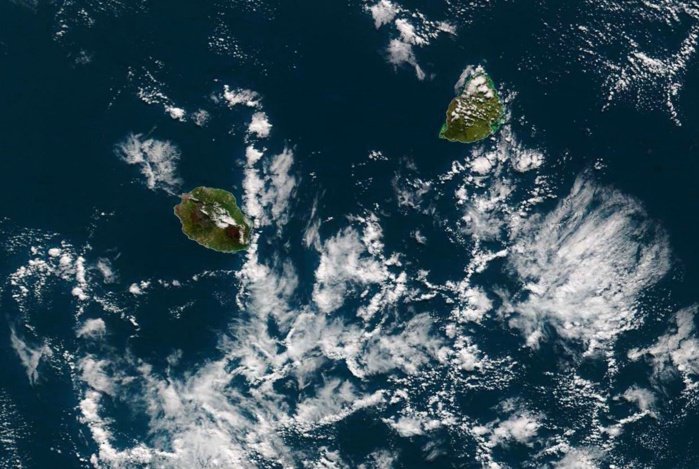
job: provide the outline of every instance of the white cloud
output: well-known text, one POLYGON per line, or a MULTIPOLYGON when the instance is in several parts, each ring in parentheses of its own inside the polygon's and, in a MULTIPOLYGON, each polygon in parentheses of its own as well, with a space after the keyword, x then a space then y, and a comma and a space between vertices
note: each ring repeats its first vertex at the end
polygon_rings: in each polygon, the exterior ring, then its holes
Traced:
POLYGON ((387 0, 380 0, 379 2, 368 8, 373 17, 376 29, 379 29, 383 25, 391 23, 398 12, 398 6, 387 0))
POLYGON ((400 34, 401 40, 405 43, 418 45, 423 44, 426 42, 424 38, 420 37, 416 32, 415 28, 410 22, 405 19, 401 18, 396 20, 395 23, 396 28, 400 34))
POLYGON ((261 111, 253 114, 251 121, 248 127, 248 134, 251 136, 255 136, 259 138, 266 138, 269 136, 272 126, 269 121, 266 113, 261 111))
POLYGON ((511 149, 512 154, 511 157, 511 163, 515 171, 522 172, 526 172, 540 167, 544 161, 543 153, 538 150, 525 148, 520 145, 513 145, 511 149))
POLYGON ((495 162, 489 159, 487 155, 478 156, 468 163, 471 171, 480 175, 484 175, 489 173, 492 169, 495 163, 495 162))
POLYGON ((172 106, 165 106, 165 109, 172 119, 177 120, 181 122, 185 122, 186 111, 183 109, 178 107, 172 106))
MULTIPOLYGON (((543 324, 563 325, 570 317, 539 306, 586 304, 577 297, 591 289, 616 312, 618 305, 633 305, 638 296, 633 283, 649 285, 638 272, 650 264, 661 271, 664 256, 644 257, 652 242, 662 245, 664 238, 646 222, 637 203, 613 191, 583 185, 551 214, 523 222, 517 234, 509 238, 517 176, 503 151, 473 153, 458 170, 463 172, 463 198, 458 198, 465 216, 471 216, 472 231, 462 230, 463 219, 449 226, 456 242, 488 239, 493 249, 474 248, 465 280, 433 286, 415 258, 388 251, 392 238, 383 236, 380 217, 365 212, 363 217, 347 217, 349 227, 328 233, 339 220, 321 225, 321 209, 308 210, 307 249, 318 252, 320 258, 312 287, 296 267, 289 250, 284 231, 297 181, 293 173, 294 154, 288 149, 276 155, 251 145, 247 148, 244 205, 260 226, 250 247, 243 255, 244 266, 235 272, 207 272, 205 276, 235 276, 237 309, 211 358, 183 371, 179 366, 151 367, 122 348, 113 348, 103 320, 75 316, 78 337, 104 337, 110 347, 91 344, 89 356, 80 345, 76 350, 75 386, 79 391, 81 419, 98 447, 92 464, 115 468, 143 466, 193 469, 215 467, 348 467, 343 450, 335 449, 332 426, 359 410, 374 407, 370 418, 382 419, 402 437, 427 436, 436 428, 462 436, 473 421, 457 403, 459 395, 474 389, 509 390, 519 366, 507 352, 478 346, 483 335, 474 332, 492 325, 484 320, 498 303, 491 283, 472 284, 469 277, 495 258, 530 289, 528 295, 501 298, 512 305, 507 319, 522 318, 529 308, 544 311, 531 328, 539 333, 543 324), (133 444, 122 432, 122 414, 113 412, 114 405, 128 407, 145 426, 143 435, 133 444), (601 262, 603 278, 622 272, 618 283, 596 279, 582 282, 576 264, 595 269, 601 262), (474 171, 480 156, 493 163, 486 174, 474 171), (454 310, 450 318, 439 314, 442 300, 454 310), (560 286, 564 301, 556 304, 551 298, 560 286), (602 247, 589 243, 590 232, 603 241, 602 247), (639 254, 635 261, 618 262, 632 251, 639 254), (322 432, 330 436, 320 441, 308 437, 322 432), (307 443, 302 450, 295 443, 300 436, 307 443), (490 221, 499 228, 486 234, 490 221), (583 200, 588 189, 594 193, 587 202, 583 200), (615 288, 624 290, 626 295, 614 296, 615 288), (535 286, 547 285, 543 292, 535 286)), ((498 468, 492 457, 514 443, 533 445, 541 432, 540 418, 531 412, 513 410, 481 430, 476 458, 498 468)), ((97 269, 87 270, 77 253, 62 246, 37 259, 31 269, 54 269, 90 296, 85 301, 94 305, 105 286, 97 269)), ((352 464, 358 467, 388 469, 398 458, 393 452, 380 451, 352 464)), ((144 282, 132 284, 133 297, 121 288, 117 293, 129 305, 145 300, 152 290, 144 282)), ((554 390, 556 402, 571 398, 597 399, 593 389, 554 390)), ((570 337, 587 338, 597 323, 575 319, 570 337)), ((641 407, 652 406, 649 396, 632 389, 623 396, 641 407)), ((596 420, 584 420, 578 435, 583 438, 600 431, 596 420)), ((572 450, 560 465, 586 460, 572 450)), ((442 185, 441 181, 418 181, 414 188, 442 185)), ((546 429, 565 442, 564 428, 546 429)), ((440 186, 433 193, 450 194, 440 186)), ((439 450, 425 447, 427 456, 439 450)))
POLYGON ((392 64, 397 67, 403 64, 409 64, 414 68, 416 75, 419 80, 424 80, 427 76, 417 62, 411 44, 395 39, 390 41, 387 49, 389 61, 392 64))
POLYGON ((509 126, 505 125, 498 132, 495 149, 488 152, 476 150, 474 159, 470 161, 471 170, 479 174, 488 174, 494 165, 508 160, 515 171, 519 173, 525 173, 539 168, 544 163, 545 159, 543 152, 537 149, 527 147, 518 139, 509 126), (487 163, 490 163, 491 168, 486 167, 487 163), (483 170, 478 171, 482 166, 483 170))
POLYGON ((379 150, 371 150, 369 154, 369 159, 373 160, 374 161, 388 161, 388 157, 387 157, 379 150))
POLYGON ((431 333, 433 322, 428 314, 424 313, 411 318, 401 332, 389 334, 378 334, 368 340, 363 352, 356 360, 359 364, 362 373, 360 377, 372 375, 387 373, 398 368, 408 374, 416 374, 425 366, 437 357, 439 350, 442 345, 441 339, 431 333))
POLYGON ((572 449, 559 461, 554 464, 554 469, 598 469, 597 461, 599 458, 599 454, 597 451, 585 449, 572 449))
POLYGON ((101 360, 89 355, 79 360, 78 367, 81 373, 81 380, 85 383, 92 389, 101 393, 112 395, 116 393, 118 384, 112 378, 107 371, 109 364, 108 360, 101 360))
POLYGON ((150 287, 150 282, 148 281, 142 281, 138 283, 133 283, 130 285, 128 290, 130 294, 136 295, 140 295, 144 293, 144 291, 150 287))
POLYGON ((537 346, 544 324, 551 324, 562 338, 579 340, 592 349, 613 339, 619 332, 634 327, 636 318, 636 302, 642 291, 658 282, 670 268, 670 252, 666 235, 652 222, 648 220, 642 207, 637 201, 614 190, 598 186, 584 178, 579 178, 575 183, 569 196, 564 199, 553 212, 542 218, 534 217, 528 222, 526 230, 510 249, 508 264, 523 287, 522 292, 505 311, 511 317, 509 325, 523 332, 530 346, 537 346))
POLYGON ((453 311, 455 318, 462 322, 471 321, 480 322, 485 314, 492 310, 492 302, 483 289, 479 287, 471 287, 469 282, 465 281, 458 284, 448 283, 452 290, 459 296, 461 301, 458 308, 453 311))
POLYGON ((358 465, 358 469, 390 469, 394 468, 395 463, 397 459, 397 454, 390 452, 386 450, 379 450, 369 455, 367 463, 358 465))
POLYGON ((272 157, 270 162, 262 158, 265 154, 251 145, 246 148, 246 157, 247 161, 243 183, 244 193, 245 213, 255 220, 256 224, 263 226, 275 223, 280 227, 287 223, 289 202, 296 186, 296 179, 291 173, 294 160, 294 155, 292 149, 286 148, 279 154, 272 157))
POLYGON ((530 415, 523 413, 514 415, 507 419, 497 424, 492 431, 492 435, 490 441, 490 445, 505 445, 512 441, 527 445, 531 444, 538 431, 540 424, 537 419, 530 415))
POLYGON ((80 338, 84 337, 89 338, 99 338, 103 337, 106 333, 106 325, 103 319, 98 318, 96 319, 90 319, 86 320, 77 332, 76 335, 80 338))
POLYGON ((395 420, 384 419, 384 422, 394 429, 400 436, 405 438, 422 435, 434 429, 438 428, 442 425, 438 420, 419 418, 416 416, 402 416, 395 420))
POLYGON ((71 294, 79 299, 79 300, 84 301, 88 299, 89 297, 90 296, 86 295, 82 288, 76 286, 71 290, 71 294))
POLYGON ((130 133, 125 140, 115 146, 115 151, 124 161, 131 165, 136 165, 140 167, 141 172, 146 179, 147 187, 152 190, 159 189, 174 195, 182 182, 177 173, 177 164, 180 157, 180 151, 172 142, 146 138, 141 134, 130 133))
POLYGON ((386 279, 386 274, 381 264, 372 257, 364 255, 366 250, 364 245, 360 241, 358 233, 354 229, 348 228, 324 243, 321 254, 320 264, 315 274, 316 280, 313 291, 313 298, 315 303, 322 311, 329 313, 339 308, 344 302, 348 290, 353 284, 364 285, 379 283, 386 279))
POLYGON ((472 346, 459 350, 457 357, 458 362, 461 368, 468 372, 474 371, 482 366, 482 364, 477 354, 477 347, 472 346))
POLYGON ((203 109, 200 109, 195 112, 192 115, 193 122, 200 127, 205 127, 210 119, 210 115, 209 112, 203 109))
MULTIPOLYGON (((660 55, 654 56, 637 48, 638 44, 625 38, 625 47, 634 47, 627 51, 626 60, 616 64, 614 60, 607 60, 600 62, 600 66, 606 69, 604 86, 607 93, 607 101, 606 108, 620 97, 630 100, 641 110, 657 108, 664 106, 675 125, 681 126, 677 104, 678 97, 682 88, 687 69, 696 54, 697 42, 699 38, 699 24, 695 23, 673 53, 664 48, 660 55)), ((698 19, 698 13, 693 11, 694 20, 698 19)))
POLYGON ((319 458, 314 461, 306 461, 303 466, 312 469, 349 469, 350 467, 345 463, 340 455, 339 451, 331 451, 326 447, 322 447, 319 452, 319 458))
POLYGON ((335 378, 325 382, 315 390, 312 397, 298 403, 294 417, 297 427, 306 432, 315 428, 342 420, 359 409, 383 403, 383 392, 364 398, 360 398, 355 387, 348 381, 335 378))
POLYGON ((100 258, 96 265, 97 268, 103 276, 104 280, 104 283, 113 283, 117 280, 117 276, 113 269, 112 265, 110 260, 105 258, 100 258))
POLYGON ((646 349, 640 350, 632 350, 629 354, 630 359, 637 359, 641 356, 647 354, 651 357, 654 368, 654 375, 662 379, 676 370, 683 376, 686 384, 691 386, 694 380, 699 374, 699 340, 696 335, 694 320, 699 308, 696 304, 692 306, 681 310, 675 316, 675 325, 674 330, 660 337, 654 345, 646 349))
POLYGON ((445 21, 436 21, 428 19, 425 15, 418 11, 410 11, 389 0, 379 0, 368 4, 363 8, 371 14, 376 30, 385 25, 391 25, 392 37, 387 47, 388 61, 396 67, 406 63, 412 66, 419 80, 424 80, 427 75, 417 63, 412 46, 423 47, 427 46, 442 34, 456 35, 456 27, 445 21))
POLYGON ((293 153, 289 148, 285 148, 282 152, 274 157, 271 162, 267 171, 269 180, 269 186, 271 189, 263 196, 263 204, 270 207, 272 218, 281 224, 286 224, 286 214, 292 194, 296 185, 296 178, 290 174, 294 159, 293 153))
POLYGON ((656 395, 650 390, 641 388, 637 386, 632 386, 624 392, 622 396, 625 400, 636 404, 641 412, 652 412, 655 406, 656 400, 656 395))
POLYGON ((476 73, 484 73, 484 67, 480 66, 475 67, 469 64, 462 72, 459 78, 454 86, 454 90, 455 94, 461 94, 464 86, 467 80, 476 73))
POLYGON ((50 347, 46 344, 35 348, 29 345, 18 335, 13 327, 10 328, 11 338, 11 345, 25 369, 30 384, 34 385, 39 378, 38 369, 40 363, 43 358, 48 358, 52 357, 53 353, 50 347))
POLYGON ((261 106, 260 97, 258 93, 254 91, 246 89, 240 89, 232 90, 228 85, 224 85, 224 90, 223 97, 230 108, 238 105, 242 105, 253 108, 258 108, 261 106))

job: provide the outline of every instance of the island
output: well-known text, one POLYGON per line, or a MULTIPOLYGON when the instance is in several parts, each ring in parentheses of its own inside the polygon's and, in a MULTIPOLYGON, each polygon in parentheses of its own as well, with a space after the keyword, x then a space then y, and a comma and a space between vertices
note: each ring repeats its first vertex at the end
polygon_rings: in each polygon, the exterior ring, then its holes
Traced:
POLYGON ((251 234, 251 224, 237 205, 234 195, 222 189, 205 187, 199 187, 181 196, 181 203, 174 207, 174 212, 181 222, 183 233, 192 240, 207 248, 221 252, 228 253, 238 252, 245 249, 249 246, 251 234))
POLYGON ((446 120, 441 129, 439 137, 451 141, 470 143, 483 139, 491 135, 499 129, 502 123, 504 114, 504 108, 494 84, 482 67, 478 67, 465 84, 461 94, 452 100, 446 112, 446 120))

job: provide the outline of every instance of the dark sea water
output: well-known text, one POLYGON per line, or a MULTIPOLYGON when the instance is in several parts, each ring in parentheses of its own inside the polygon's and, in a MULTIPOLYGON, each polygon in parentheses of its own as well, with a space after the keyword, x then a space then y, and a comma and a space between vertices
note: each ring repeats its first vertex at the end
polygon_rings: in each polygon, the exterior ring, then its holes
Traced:
MULTIPOLYGON (((0 227, 5 249, 1 252, 0 403, 10 401, 15 411, 2 414, 0 467, 56 468, 93 467, 88 458, 100 450, 78 408, 85 391, 75 364, 86 353, 151 364, 154 374, 184 380, 206 364, 226 355, 220 341, 233 324, 249 316, 235 299, 240 288, 236 275, 247 259, 206 250, 179 234, 179 221, 171 214, 178 197, 146 187, 136 167, 123 163, 113 148, 131 132, 175 142, 182 154, 177 170, 184 190, 202 185, 224 188, 243 198, 247 111, 211 104, 210 96, 221 92, 223 84, 258 91, 272 126, 272 138, 257 145, 273 154, 292 148, 297 182, 285 231, 281 235, 272 227, 263 228, 258 250, 271 265, 293 262, 300 285, 292 298, 298 314, 308 309, 320 256, 302 243, 310 219, 321 219, 320 238, 327 241, 353 222, 346 217, 370 211, 380 216, 384 245, 400 253, 411 280, 421 268, 435 285, 461 278, 472 255, 469 242, 459 245, 446 229, 459 218, 451 189, 433 189, 421 211, 396 205, 396 180, 416 178, 434 180, 473 149, 436 138, 456 82, 466 65, 482 64, 494 81, 515 98, 508 102, 509 126, 523 146, 542 151, 553 197, 532 209, 544 215, 554 209, 581 173, 640 201, 650 219, 667 233, 673 265, 668 274, 640 297, 644 321, 633 333, 623 332, 611 347, 624 363, 627 349, 646 347, 667 332, 674 311, 698 302, 699 152, 699 76, 694 58, 688 64, 677 103, 681 127, 672 122, 663 104, 639 109, 634 99, 620 99, 605 109, 604 78, 595 61, 573 60, 571 51, 555 51, 556 24, 575 23, 580 9, 549 2, 502 2, 484 9, 464 3, 465 17, 455 16, 452 2, 402 2, 403 7, 459 24, 458 36, 444 35, 414 53, 432 78, 418 81, 408 64, 396 69, 386 61, 387 30, 375 28, 361 1, 243 2, 84 2, 95 23, 90 25, 73 14, 75 2, 39 2, 35 8, 9 1, 0 2, 0 227), (108 257, 119 279, 94 287, 123 308, 120 313, 106 313, 97 303, 87 305, 82 317, 104 317, 108 339, 90 344, 76 337, 76 301, 69 286, 49 287, 40 299, 17 302, 8 276, 31 260, 30 246, 57 246, 62 242, 89 247, 89 276, 97 276, 96 261, 108 257), (186 110, 207 109, 211 120, 203 127, 171 119, 160 104, 146 104, 137 94, 147 70, 159 78, 159 90, 186 110), (31 383, 11 341, 14 329, 35 349, 46 342, 55 353, 40 362, 37 382, 31 383), (210 37, 222 23, 246 54, 245 60, 211 50, 210 37), (127 288, 147 278, 155 285, 146 296, 126 295, 127 288), (155 279, 187 281, 197 274, 202 277, 179 288, 158 287, 155 279), (372 150, 380 150, 388 160, 366 163, 372 150), (430 242, 418 245, 412 235, 417 228, 430 242), (174 349, 182 352, 177 365, 167 363, 174 349), (179 316, 171 311, 188 303, 179 316), (56 37, 65 23, 67 34, 56 37)), ((537 351, 525 346, 523 336, 493 317, 465 327, 485 354, 497 356, 505 350, 521 366, 514 383, 454 391, 451 403, 472 424, 503 420, 501 403, 520 398, 548 418, 535 438, 550 442, 493 446, 492 455, 503 467, 612 467, 698 467, 696 393, 681 399, 682 379, 668 382, 658 394, 658 416, 630 423, 607 459, 606 435, 586 439, 582 429, 566 442, 599 454, 595 466, 554 466, 561 457, 537 455, 557 436, 588 421, 574 405, 561 411, 555 382, 572 369, 618 396, 631 385, 654 386, 647 364, 629 361, 617 375, 608 375, 605 358, 582 358, 573 351, 585 347, 558 343, 556 331, 537 351)), ((323 445, 334 449, 349 467, 357 467, 382 448, 399 455, 389 467, 414 468, 488 467, 476 457, 479 446, 473 439, 444 426, 419 436, 403 437, 386 424, 401 405, 387 403, 379 410, 367 408, 306 434, 287 432, 285 441, 293 451, 311 455, 286 467, 346 467, 311 465, 323 445)), ((169 432, 152 429, 141 401, 130 403, 115 397, 102 400, 103 418, 110 420, 116 449, 161 444, 169 432)), ((345 363, 332 363, 323 368, 305 391, 278 381, 279 393, 288 388, 291 413, 311 389, 331 376, 353 378, 345 363)), ((392 314, 407 319, 423 311, 444 322, 454 306, 438 298, 431 302, 400 303, 392 314)), ((483 287, 503 286, 514 291, 522 286, 503 260, 495 260, 476 282, 483 287)), ((682 19, 671 32, 658 29, 657 47, 674 50, 687 30, 682 19)), ((609 426, 629 414, 620 401, 609 398, 610 409, 590 425, 609 426)), ((425 402, 442 389, 459 386, 447 376, 421 382, 425 402)), ((357 383, 366 394, 393 387, 391 373, 357 383)), ((364 298, 349 296, 341 312, 351 324, 364 298)), ((99 467, 186 467, 167 463, 122 465, 103 461, 99 467)), ((257 467, 285 467, 258 458, 257 467)), ((243 375, 228 385, 245 387, 243 375)))

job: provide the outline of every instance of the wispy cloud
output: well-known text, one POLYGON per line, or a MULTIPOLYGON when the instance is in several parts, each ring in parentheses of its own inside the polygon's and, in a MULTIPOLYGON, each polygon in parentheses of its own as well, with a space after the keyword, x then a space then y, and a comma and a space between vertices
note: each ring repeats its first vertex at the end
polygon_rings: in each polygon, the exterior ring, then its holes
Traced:
POLYGON ((652 362, 655 378, 661 382, 671 377, 675 373, 679 373, 683 378, 688 388, 696 387, 699 374, 699 340, 697 336, 694 321, 699 309, 696 305, 678 311, 674 318, 675 325, 671 331, 659 337, 655 344, 645 349, 634 349, 629 352, 629 358, 636 360, 645 355, 649 356, 652 362))
POLYGON ((314 303, 324 312, 331 312, 339 308, 343 303, 348 290, 354 284, 363 285, 379 283, 385 279, 386 275, 382 264, 372 257, 365 255, 366 248, 360 241, 358 233, 352 229, 346 229, 324 243, 321 255, 320 264, 315 274, 316 278, 313 294, 314 303))
POLYGON ((40 363, 43 358, 50 358, 53 354, 51 348, 46 344, 36 347, 30 345, 17 334, 15 328, 10 329, 11 334, 10 338, 12 347, 19 358, 25 370, 30 383, 35 384, 39 378, 38 368, 40 363))
POLYGON ((141 173, 145 178, 147 187, 152 190, 161 190, 174 195, 182 182, 178 174, 177 164, 181 155, 179 149, 171 142, 145 137, 141 134, 130 133, 125 140, 116 145, 115 151, 127 164, 139 166, 141 173))

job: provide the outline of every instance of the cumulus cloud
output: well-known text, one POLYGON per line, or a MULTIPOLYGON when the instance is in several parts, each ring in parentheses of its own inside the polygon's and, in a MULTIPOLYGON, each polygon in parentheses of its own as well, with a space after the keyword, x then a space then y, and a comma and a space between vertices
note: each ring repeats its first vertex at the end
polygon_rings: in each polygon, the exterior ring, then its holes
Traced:
POLYGON ((86 320, 77 332, 76 335, 80 338, 86 337, 87 338, 100 338, 104 336, 106 332, 106 325, 103 319, 98 318, 96 319, 90 319, 86 320))
POLYGON ((186 115, 186 111, 182 108, 177 107, 173 106, 166 106, 165 111, 169 114, 172 119, 177 120, 181 122, 183 122, 187 119, 185 117, 186 115))
POLYGON ((411 416, 402 416, 397 419, 384 419, 384 422, 394 429, 400 436, 405 438, 422 435, 441 426, 440 421, 432 419, 423 419, 411 416))
POLYGON ((147 187, 152 190, 162 190, 170 194, 175 194, 182 182, 177 173, 177 164, 181 155, 179 149, 171 142, 145 137, 141 134, 130 133, 125 140, 116 145, 115 152, 128 164, 138 166, 142 174, 145 178, 147 187))
POLYGON ((395 17, 399 10, 397 6, 388 0, 381 0, 368 8, 374 20, 376 29, 379 29, 383 25, 391 23, 395 17))
POLYGON ((544 161, 544 157, 543 153, 535 149, 527 148, 517 142, 517 143, 512 144, 509 150, 510 152, 511 163, 514 170, 518 172, 527 172, 540 167, 544 161))
POLYGON ((313 396, 298 403, 294 417, 296 427, 302 431, 310 431, 315 428, 340 421, 358 410, 368 407, 373 407, 384 402, 383 390, 367 396, 360 396, 357 389, 348 381, 335 378, 327 381, 316 389, 313 396))
POLYGON ((248 135, 252 136, 256 136, 258 138, 266 138, 269 136, 272 126, 268 119, 266 112, 257 112, 252 115, 251 121, 248 127, 248 135))
POLYGON ((513 442, 529 445, 537 434, 540 424, 533 416, 526 414, 517 414, 500 423, 492 430, 490 444, 495 445, 501 445, 513 442))
POLYGON ((611 340, 620 332, 634 326, 637 300, 642 291, 658 282, 670 269, 670 251, 666 235, 646 215, 642 207, 637 201, 614 190, 599 186, 584 178, 578 178, 569 194, 553 212, 542 218, 533 217, 527 230, 513 245, 508 260, 508 266, 522 285, 522 291, 504 311, 511 316, 509 325, 523 332, 530 346, 536 346, 541 337, 544 324, 552 325, 562 338, 580 340, 592 349, 611 340))
POLYGON ((261 100, 260 96, 257 92, 247 89, 231 89, 227 84, 224 87, 223 97, 228 106, 233 107, 240 105, 252 108, 257 108, 261 107, 261 100))
POLYGON ((509 161, 512 167, 516 172, 523 173, 531 171, 541 167, 545 160, 543 152, 538 149, 527 147, 515 134, 509 126, 504 126, 498 133, 495 150, 490 153, 483 155, 491 161, 509 161))
POLYGON ((78 364, 78 369, 80 370, 82 380, 93 390, 110 395, 114 395, 118 385, 107 370, 109 363, 106 359, 98 359, 89 355, 80 360, 78 364))

